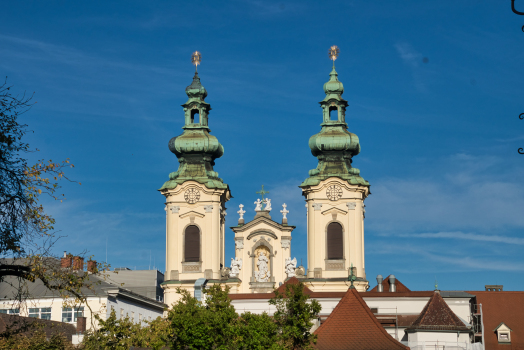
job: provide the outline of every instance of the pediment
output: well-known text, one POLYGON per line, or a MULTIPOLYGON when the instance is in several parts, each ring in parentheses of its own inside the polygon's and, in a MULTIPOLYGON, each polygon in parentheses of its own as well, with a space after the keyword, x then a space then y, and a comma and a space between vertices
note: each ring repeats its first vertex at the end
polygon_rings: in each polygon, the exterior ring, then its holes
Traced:
POLYGON ((348 212, 344 210, 334 207, 331 208, 323 211, 322 210, 321 214, 326 215, 333 214, 337 214, 346 215, 348 212))
POLYGON ((205 215, 201 213, 199 213, 195 211, 189 211, 189 212, 179 215, 180 218, 190 217, 191 216, 195 216, 201 218, 205 217, 205 215))
POLYGON ((245 224, 241 226, 231 227, 234 232, 242 232, 249 231, 253 229, 260 224, 264 223, 278 231, 290 232, 297 227, 289 225, 283 225, 278 223, 267 217, 260 216, 245 224))

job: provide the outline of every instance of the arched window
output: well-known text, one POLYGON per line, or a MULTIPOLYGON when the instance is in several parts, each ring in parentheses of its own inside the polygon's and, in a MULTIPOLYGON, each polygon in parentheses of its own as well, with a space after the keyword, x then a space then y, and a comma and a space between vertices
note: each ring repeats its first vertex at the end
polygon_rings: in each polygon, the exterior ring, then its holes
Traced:
POLYGON ((343 240, 342 227, 340 223, 333 222, 328 225, 327 232, 327 259, 343 259, 343 240))
POLYGON ((184 252, 185 262, 200 262, 200 231, 198 227, 194 225, 190 225, 185 229, 185 233, 184 238, 185 239, 184 246, 184 252))
POLYGON ((337 121, 338 119, 338 110, 336 106, 330 106, 329 109, 329 116, 330 120, 337 121))

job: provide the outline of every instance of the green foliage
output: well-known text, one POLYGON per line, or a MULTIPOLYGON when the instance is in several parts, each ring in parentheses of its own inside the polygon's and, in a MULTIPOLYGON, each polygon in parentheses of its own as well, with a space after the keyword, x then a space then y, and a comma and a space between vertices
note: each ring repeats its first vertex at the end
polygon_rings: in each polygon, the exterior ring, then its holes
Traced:
POLYGON ((253 314, 249 312, 245 312, 241 316, 237 321, 235 332, 237 338, 236 343, 238 349, 254 349, 258 350, 273 349, 283 349, 279 344, 279 330, 277 325, 272 318, 267 313, 259 314, 253 314))
POLYGON ((0 350, 70 350, 74 349, 70 342, 68 342, 64 335, 57 333, 53 334, 48 340, 45 332, 41 330, 35 330, 30 337, 20 334, 9 337, 0 337, 0 350))
POLYGON ((281 294, 275 289, 275 297, 270 299, 269 303, 276 306, 277 310, 273 316, 274 320, 281 332, 279 342, 286 349, 312 349, 312 343, 316 342, 316 336, 310 333, 310 330, 313 325, 312 320, 318 317, 321 307, 317 300, 313 299, 308 303, 309 297, 303 293, 304 286, 301 282, 297 284, 287 284, 285 292, 281 294))
POLYGON ((204 290, 205 302, 198 301, 186 290, 180 288, 176 290, 182 297, 168 312, 167 318, 158 318, 144 327, 133 323, 127 318, 117 320, 114 310, 106 321, 102 320, 97 316, 100 324, 99 330, 86 333, 83 345, 86 350, 112 349, 117 350, 133 347, 149 348, 156 350, 165 348, 198 350, 202 349, 243 350, 259 350, 310 349, 315 338, 309 331, 313 325, 312 320, 318 317, 321 307, 316 300, 308 301, 308 296, 303 293, 303 283, 295 285, 287 285, 285 294, 281 294, 275 291, 276 296, 269 302, 278 308, 273 318, 266 313, 260 314, 244 313, 238 316, 228 296, 229 288, 222 289, 220 285, 214 285, 204 290))
POLYGON ((100 326, 98 330, 86 332, 83 343, 84 349, 89 350, 109 349, 112 350, 126 350, 137 343, 137 339, 136 336, 141 334, 141 330, 140 325, 133 323, 127 316, 122 319, 117 319, 115 310, 112 310, 107 320, 103 320, 97 315, 94 316, 98 321, 100 326))
POLYGON ((178 289, 177 292, 181 294, 182 298, 173 307, 168 314, 168 319, 170 322, 173 334, 170 340, 173 349, 230 349, 235 341, 235 321, 239 318, 228 296, 229 287, 223 291, 219 285, 215 285, 210 288, 205 290, 206 296, 206 303, 204 304, 191 296, 187 290, 178 289))

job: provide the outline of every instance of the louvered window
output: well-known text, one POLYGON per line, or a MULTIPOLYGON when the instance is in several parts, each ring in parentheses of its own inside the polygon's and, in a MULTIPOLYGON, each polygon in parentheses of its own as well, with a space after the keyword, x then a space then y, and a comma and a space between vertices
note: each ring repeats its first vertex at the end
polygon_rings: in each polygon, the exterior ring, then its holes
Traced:
POLYGON ((327 231, 327 259, 343 259, 343 245, 342 226, 338 223, 329 223, 327 231))
POLYGON ((185 233, 185 262, 200 262, 200 232, 198 226, 191 225, 186 228, 185 233))

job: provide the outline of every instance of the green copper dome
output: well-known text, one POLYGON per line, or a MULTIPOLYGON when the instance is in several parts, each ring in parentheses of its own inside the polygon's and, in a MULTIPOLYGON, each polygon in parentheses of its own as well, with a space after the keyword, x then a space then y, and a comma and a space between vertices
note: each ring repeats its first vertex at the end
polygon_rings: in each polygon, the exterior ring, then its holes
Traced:
POLYGON ((169 174, 169 180, 164 184, 160 190, 170 189, 174 188, 178 185, 191 180, 204 184, 209 188, 227 189, 227 185, 218 177, 218 173, 214 171, 215 159, 221 157, 224 153, 224 149, 216 137, 210 134, 211 131, 208 125, 208 116, 211 109, 210 105, 203 100, 207 97, 207 91, 201 84, 198 74, 196 71, 192 83, 185 90, 189 100, 183 105, 185 117, 184 132, 180 135, 171 139, 168 144, 169 149, 177 156, 179 162, 179 166, 178 170, 169 174))
POLYGON ((369 183, 361 177, 359 169, 352 167, 352 158, 360 153, 361 150, 358 136, 348 131, 348 127, 345 121, 345 110, 349 103, 341 97, 344 91, 343 84, 338 79, 338 74, 333 66, 329 81, 324 84, 324 90, 326 97, 320 103, 323 113, 323 121, 320 132, 312 136, 309 140, 309 146, 313 155, 318 159, 318 167, 309 171, 309 177, 299 186, 302 187, 318 185, 322 181, 332 177, 338 177, 347 181, 351 184, 358 185, 369 186, 369 183))

